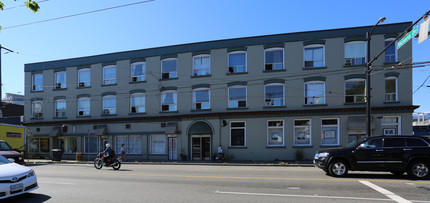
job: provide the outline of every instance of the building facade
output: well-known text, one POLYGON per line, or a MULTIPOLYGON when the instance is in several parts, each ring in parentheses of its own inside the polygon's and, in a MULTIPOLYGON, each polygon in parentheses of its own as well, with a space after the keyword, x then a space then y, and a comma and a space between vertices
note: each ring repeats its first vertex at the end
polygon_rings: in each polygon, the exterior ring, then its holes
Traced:
MULTIPOLYGON (((54 61, 25 64, 25 124, 28 128, 29 155, 50 157, 52 148, 63 149, 63 158, 73 159, 76 153, 84 153, 84 159, 93 159, 97 152, 103 150, 105 143, 111 143, 118 153, 121 144, 125 144, 128 158, 132 160, 212 160, 218 146, 222 144, 227 160, 290 160, 311 159, 316 151, 322 148, 340 146, 366 135, 365 116, 365 81, 366 47, 365 36, 372 26, 251 37, 203 42, 130 51, 54 61)), ((372 135, 391 134, 412 134, 412 112, 417 107, 412 105, 412 70, 391 68, 395 64, 401 62, 405 64, 412 62, 412 44, 409 42, 398 51, 394 44, 373 65, 375 70, 372 75, 372 135)), ((374 56, 409 26, 409 23, 378 25, 372 37, 370 55, 374 56)))

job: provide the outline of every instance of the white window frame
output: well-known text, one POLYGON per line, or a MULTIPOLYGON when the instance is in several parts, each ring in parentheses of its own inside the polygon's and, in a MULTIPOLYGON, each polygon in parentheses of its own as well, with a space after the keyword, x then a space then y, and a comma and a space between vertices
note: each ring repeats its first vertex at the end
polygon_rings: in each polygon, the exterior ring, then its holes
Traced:
POLYGON ((264 50, 264 70, 266 71, 270 71, 285 70, 285 53, 284 48, 269 48, 264 50), (269 63, 272 64, 272 70, 267 70, 266 68, 266 64, 269 64, 266 61, 266 53, 272 51, 277 51, 280 50, 282 51, 282 69, 273 69, 274 64, 279 64, 277 63, 269 63))
POLYGON ((57 118, 63 118, 67 117, 67 103, 65 99, 58 99, 54 100, 54 117, 57 118), (59 111, 61 110, 57 108, 59 107, 57 106, 60 102, 65 104, 65 108, 64 111, 59 111), (62 115, 63 114, 65 115, 62 115))
POLYGON ((167 135, 150 135, 149 145, 150 143, 150 149, 149 153, 152 155, 167 155, 167 145, 168 147, 167 139, 167 135), (155 136, 160 137, 164 137, 164 148, 163 152, 159 152, 159 153, 153 151, 153 140, 152 142, 153 137, 157 137, 155 136))
POLYGON ((351 79, 345 80, 344 85, 344 102, 348 104, 358 104, 356 103, 360 104, 365 102, 365 95, 366 87, 367 83, 366 85, 366 81, 367 80, 359 78, 361 79, 351 79), (363 82, 365 83, 363 93, 362 95, 347 95, 346 92, 346 83, 349 82, 357 82, 355 81, 363 82), (354 96, 354 102, 347 102, 346 97, 349 96, 354 96), (363 102, 356 102, 358 96, 362 96, 363 98, 363 102))
POLYGON ((78 87, 90 87, 91 85, 91 70, 88 68, 84 68, 86 69, 82 69, 78 70, 78 87), (85 81, 80 77, 80 73, 85 73, 88 72, 90 80, 86 81, 85 81))
POLYGON ((163 79, 173 79, 178 78, 178 59, 176 58, 169 58, 161 60, 161 76, 159 76, 163 79), (173 72, 164 72, 163 69, 163 62, 169 61, 173 61, 174 59, 176 62, 176 70, 173 72), (163 75, 164 73, 168 73, 169 75, 169 77, 168 78, 164 78, 163 75), (171 76, 172 73, 175 73, 176 75, 176 77, 171 76))
POLYGON ((211 73, 211 58, 209 54, 203 54, 199 55, 193 56, 193 61, 192 76, 203 76, 210 75, 211 73), (207 69, 201 69, 203 68, 198 69, 195 67, 195 63, 194 61, 199 58, 205 58, 208 57, 209 59, 209 68, 207 69), (203 70, 206 70, 207 72, 207 74, 203 75, 204 74, 199 75, 198 72, 203 70))
POLYGON ((228 62, 227 60, 228 66, 228 72, 231 73, 247 73, 247 52, 245 51, 235 51, 233 52, 229 52, 228 55, 228 62), (240 66, 230 66, 230 57, 231 55, 235 55, 238 54, 244 54, 245 58, 245 64, 240 66), (238 69, 238 67, 244 67, 244 70, 246 70, 242 72, 234 71, 238 69), (231 68, 233 69, 230 69, 231 68))
POLYGON ((284 120, 280 119, 278 120, 268 120, 267 123, 267 146, 272 147, 286 146, 285 145, 285 124, 284 120), (280 144, 270 144, 269 139, 270 141, 270 134, 269 130, 272 129, 281 129, 282 127, 282 136, 281 134, 282 139, 282 143, 280 144), (280 121, 282 122, 282 126, 269 126, 269 123, 272 122, 278 122, 280 121))
POLYGON ((90 114, 91 108, 91 102, 90 97, 81 97, 79 98, 78 99, 78 103, 77 108, 78 112, 77 113, 78 117, 90 116, 91 112, 90 114), (85 101, 83 100, 87 100, 89 102, 89 106, 88 111, 86 114, 85 111, 86 113, 85 109, 81 109, 79 106, 80 102, 85 101), (82 111, 82 115, 79 114, 81 114, 80 112, 82 111))
POLYGON ((127 155, 130 154, 137 155, 141 155, 143 151, 143 148, 142 143, 143 145, 142 135, 122 135, 118 136, 115 136, 115 150, 119 155, 121 152, 121 145, 124 144, 125 146, 125 150, 127 155), (133 145, 138 147, 133 150, 133 148, 129 146, 133 145), (136 138, 136 139, 131 140, 129 139, 133 137, 136 138), (133 143, 133 140, 135 140, 136 143, 133 143))
POLYGON ((326 86, 325 81, 309 81, 304 83, 304 104, 307 105, 317 105, 326 104, 326 96, 325 92, 326 86), (322 103, 311 104, 309 103, 309 99, 307 99, 311 97, 306 97, 307 95, 307 90, 306 86, 309 84, 323 84, 323 90, 322 90, 324 94, 323 96, 324 102, 322 103))
MULTIPOLYGON (((310 45, 304 46, 303 51, 303 60, 304 58, 303 63, 303 67, 308 68, 318 68, 325 67, 325 45, 319 44, 312 44, 314 45, 310 45), (305 51, 306 53, 306 49, 311 48, 320 48, 320 47, 322 48, 323 60, 322 58, 323 65, 321 66, 313 66, 315 65, 307 67, 306 64, 306 58, 305 58, 306 56, 305 51)), ((311 61, 313 62, 316 60, 311 61)))
POLYGON ((248 107, 247 96, 247 86, 240 85, 236 85, 234 86, 228 87, 228 98, 227 96, 228 102, 228 108, 246 108, 248 107), (246 105, 242 107, 239 107, 239 102, 244 100, 231 100, 230 97, 230 90, 233 89, 237 89, 240 88, 245 88, 245 103, 246 105), (230 106, 230 101, 235 102, 237 103, 237 107, 234 107, 230 106))
POLYGON ((198 88, 193 90, 192 91, 192 109, 195 110, 206 110, 211 108, 211 103, 210 92, 210 88, 198 88), (209 102, 208 100, 209 106, 209 108, 204 108, 206 109, 202 108, 198 109, 197 106, 196 97, 195 92, 199 92, 197 91, 208 91, 208 96, 209 102))
MULTIPOLYGON (((346 61, 347 60, 346 55, 346 51, 345 47, 346 45, 359 44, 364 44, 364 63, 362 64, 352 64, 352 61, 350 66, 362 66, 366 65, 367 59, 367 48, 366 41, 350 41, 352 42, 348 42, 344 44, 344 59, 345 65, 347 64, 346 61)), ((350 58, 353 59, 357 59, 355 58, 350 58)))
POLYGON ((146 62, 135 62, 130 65, 130 77, 131 75, 130 81, 133 82, 139 82, 146 81, 146 62), (133 67, 138 65, 142 65, 142 74, 140 75, 133 75, 133 67))
POLYGON ((398 77, 392 76, 389 77, 386 77, 384 83, 385 81, 385 85, 386 83, 387 80, 391 80, 394 79, 395 81, 395 96, 394 100, 387 99, 387 97, 392 97, 392 94, 394 93, 387 93, 386 90, 387 92, 387 87, 385 86, 385 101, 388 102, 394 102, 398 101, 398 77))
POLYGON ((145 113, 146 111, 146 94, 144 93, 134 93, 130 95, 130 113, 135 114, 141 113, 145 113), (143 112, 138 112, 138 108, 139 109, 143 106, 141 105, 133 106, 133 98, 137 96, 139 97, 143 97, 144 99, 143 108, 143 112), (133 108, 135 108, 137 107, 137 111, 136 108, 134 113, 133 111, 133 108))
POLYGON ((264 85, 264 106, 285 106, 285 84, 281 83, 271 83, 264 85), (276 100, 267 98, 266 90, 267 89, 265 88, 269 86, 282 86, 283 94, 282 93, 282 98, 275 98, 278 99, 282 99, 281 101, 281 105, 275 105, 276 101, 275 103, 276 100))
POLYGON ((160 107, 160 111, 162 112, 176 112, 178 108, 177 91, 173 90, 167 90, 169 91, 165 91, 161 92, 160 99, 161 100, 160 103, 161 104, 160 107), (170 94, 170 93, 175 94, 172 96, 176 97, 176 103, 172 104, 163 104, 163 95, 170 94), (165 110, 163 111, 163 105, 167 105, 169 106, 169 110, 165 110), (171 111, 172 107, 176 107, 173 110, 172 109, 171 111))
POLYGON ((43 102, 41 101, 33 101, 32 104, 32 111, 31 118, 43 118, 43 102), (35 105, 38 104, 40 105, 40 112, 35 112, 35 105))
POLYGON ((117 114, 117 106, 116 95, 106 95, 102 97, 103 102, 102 105, 102 114, 105 115, 113 115, 117 114), (115 107, 111 108, 105 106, 105 103, 108 98, 114 98, 115 103, 115 107), (114 110, 114 113, 112 113, 112 110, 114 110))
POLYGON ((400 135, 402 134, 401 127, 401 116, 382 116, 381 123, 382 135, 385 135, 385 130, 388 129, 392 129, 394 125, 395 126, 397 133, 396 131, 395 135, 400 135), (398 122, 396 123, 385 123, 383 120, 387 118, 396 118, 398 122))
POLYGON ((340 144, 340 119, 338 118, 322 118, 321 121, 321 145, 324 146, 339 146, 340 144), (326 127, 327 128, 336 128, 336 135, 335 133, 336 139, 336 143, 332 144, 323 144, 323 140, 326 135, 325 136, 325 131, 322 129, 326 127), (332 125, 324 125, 323 122, 325 120, 336 120, 337 122, 337 124, 336 125, 330 124, 332 125))
POLYGON ((229 139, 230 147, 239 147, 237 148, 245 147, 247 146, 246 137, 246 121, 230 121, 230 131, 229 135, 230 135, 229 139), (231 137, 232 139, 231 134, 233 133, 231 133, 233 129, 244 129, 244 145, 242 146, 232 146, 231 137), (232 127, 232 123, 244 123, 244 126, 242 127, 232 127))
POLYGON ((312 119, 294 119, 293 124, 294 124, 293 133, 294 141, 293 145, 296 146, 312 146, 312 119), (309 144, 297 144, 297 138, 296 134, 297 128, 302 128, 304 127, 308 127, 309 129, 309 144), (296 126, 295 123, 297 121, 301 121, 299 120, 304 121, 309 121, 309 125, 300 125, 296 126))
POLYGON ((109 65, 104 67, 103 68, 103 85, 113 85, 117 84, 117 69, 116 65, 109 65), (105 71, 108 69, 115 69, 115 77, 113 78, 105 78, 105 71))
POLYGON ((32 91, 43 91, 43 74, 32 74, 32 91), (41 77, 41 84, 36 84, 36 77, 39 76, 41 77))
POLYGON ((57 71, 59 72, 55 72, 54 77, 55 78, 54 81, 55 81, 54 88, 57 89, 66 89, 67 87, 66 83, 67 79, 67 75, 66 71, 57 71), (64 81, 59 81, 58 79, 58 75, 60 74, 64 74, 64 81))
POLYGON ((384 58, 384 62, 386 63, 394 63, 398 61, 398 56, 397 43, 396 38, 387 38, 386 40, 385 38, 384 44, 385 46, 385 42, 390 41, 395 41, 395 43, 393 44, 395 52, 394 54, 395 56, 395 61, 389 61, 387 62, 386 60, 386 56, 387 56, 385 52, 384 53, 385 57, 384 58))

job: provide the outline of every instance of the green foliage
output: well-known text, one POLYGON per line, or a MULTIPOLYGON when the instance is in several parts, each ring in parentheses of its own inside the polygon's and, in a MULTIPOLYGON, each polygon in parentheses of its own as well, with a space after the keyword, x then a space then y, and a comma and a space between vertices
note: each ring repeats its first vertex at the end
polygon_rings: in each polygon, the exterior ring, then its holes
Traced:
POLYGON ((30 0, 25 2, 27 7, 31 9, 34 13, 38 12, 40 8, 39 5, 34 1, 30 0))
POLYGON ((0 4, 0 9, 3 10, 4 5, 1 1, 0 4))

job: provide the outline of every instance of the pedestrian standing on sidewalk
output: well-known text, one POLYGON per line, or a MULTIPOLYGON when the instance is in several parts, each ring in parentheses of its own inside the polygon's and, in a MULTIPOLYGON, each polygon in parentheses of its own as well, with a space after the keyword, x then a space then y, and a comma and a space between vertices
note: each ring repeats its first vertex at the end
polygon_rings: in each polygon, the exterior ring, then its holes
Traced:
POLYGON ((125 152, 126 154, 125 148, 125 144, 122 144, 121 147, 121 155, 120 160, 123 161, 127 161, 126 155, 125 152))
POLYGON ((219 160, 221 160, 222 161, 224 157, 224 154, 221 143, 218 148, 218 151, 216 159, 219 160))

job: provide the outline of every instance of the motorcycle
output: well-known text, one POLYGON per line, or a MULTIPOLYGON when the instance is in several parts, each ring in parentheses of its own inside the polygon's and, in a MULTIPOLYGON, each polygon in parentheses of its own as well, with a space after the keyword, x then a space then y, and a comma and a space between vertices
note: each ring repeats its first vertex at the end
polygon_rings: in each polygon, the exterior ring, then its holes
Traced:
POLYGON ((112 166, 114 170, 119 170, 121 166, 121 162, 119 160, 117 156, 114 156, 110 162, 111 163, 104 163, 104 161, 103 161, 106 156, 101 152, 97 155, 97 157, 94 161, 94 166, 96 169, 100 169, 104 166, 108 166, 106 167, 112 166))

